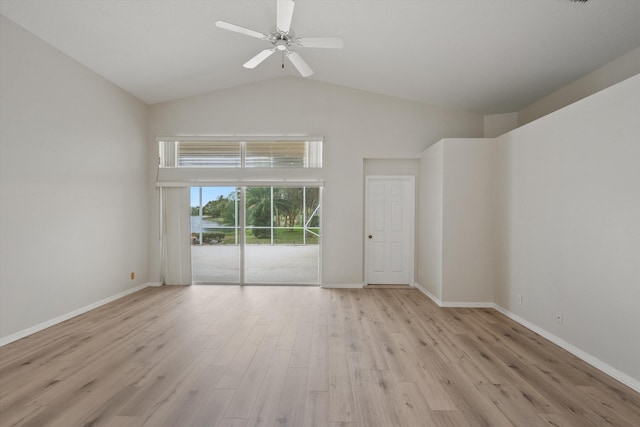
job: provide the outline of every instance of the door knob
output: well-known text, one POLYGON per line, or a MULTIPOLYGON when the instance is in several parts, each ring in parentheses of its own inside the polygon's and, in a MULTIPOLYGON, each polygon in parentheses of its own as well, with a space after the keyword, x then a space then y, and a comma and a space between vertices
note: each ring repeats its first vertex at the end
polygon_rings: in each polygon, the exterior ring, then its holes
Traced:
POLYGON ((373 236, 372 235, 368 235, 368 238, 371 239, 372 239, 373 236))

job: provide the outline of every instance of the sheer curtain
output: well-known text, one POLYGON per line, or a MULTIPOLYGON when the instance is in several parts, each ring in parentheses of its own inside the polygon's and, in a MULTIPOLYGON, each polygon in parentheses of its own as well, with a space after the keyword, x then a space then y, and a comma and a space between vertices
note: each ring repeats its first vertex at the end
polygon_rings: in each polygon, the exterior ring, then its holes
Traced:
POLYGON ((191 246, 190 237, 191 233, 190 214, 190 193, 188 187, 165 187, 160 189, 161 193, 162 237, 162 270, 163 284, 170 285, 188 285, 192 284, 191 261, 191 246))

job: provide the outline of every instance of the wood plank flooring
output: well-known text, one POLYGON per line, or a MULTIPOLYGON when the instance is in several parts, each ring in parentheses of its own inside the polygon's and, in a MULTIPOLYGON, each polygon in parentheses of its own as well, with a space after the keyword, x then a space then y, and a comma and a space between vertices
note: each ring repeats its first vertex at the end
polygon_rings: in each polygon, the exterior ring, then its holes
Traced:
POLYGON ((282 426, 365 427, 426 426, 640 426, 640 395, 492 309, 441 309, 418 291, 402 289, 370 289, 350 290, 291 287, 193 286, 148 288, 19 341, 0 348, 0 426, 208 426, 215 427, 282 426))

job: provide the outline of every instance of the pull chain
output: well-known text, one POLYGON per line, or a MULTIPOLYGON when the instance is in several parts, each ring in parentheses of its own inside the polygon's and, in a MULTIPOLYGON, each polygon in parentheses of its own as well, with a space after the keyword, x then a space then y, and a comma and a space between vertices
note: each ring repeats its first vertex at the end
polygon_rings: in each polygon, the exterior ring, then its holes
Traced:
POLYGON ((283 50, 282 52, 282 69, 284 69, 284 54, 285 54, 283 50))

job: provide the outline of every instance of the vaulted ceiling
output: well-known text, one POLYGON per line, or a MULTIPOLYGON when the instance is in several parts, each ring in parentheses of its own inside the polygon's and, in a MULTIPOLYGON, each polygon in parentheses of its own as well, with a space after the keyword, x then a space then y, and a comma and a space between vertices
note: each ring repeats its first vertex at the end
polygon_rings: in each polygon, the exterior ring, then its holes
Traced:
MULTIPOLYGON (((296 0, 292 28, 298 36, 341 36, 346 44, 343 50, 300 48, 299 52, 315 72, 310 79, 393 96, 449 108, 457 108, 485 114, 514 112, 640 46, 640 0, 591 0, 585 3, 557 0, 296 0)), ((243 69, 242 64, 269 44, 265 41, 222 30, 213 24, 220 19, 268 34, 275 26, 276 0, 119 0, 0 0, 0 12, 4 15, 102 76, 149 104, 175 99, 287 75, 297 75, 296 70, 278 55, 273 55, 254 70, 243 69)))

